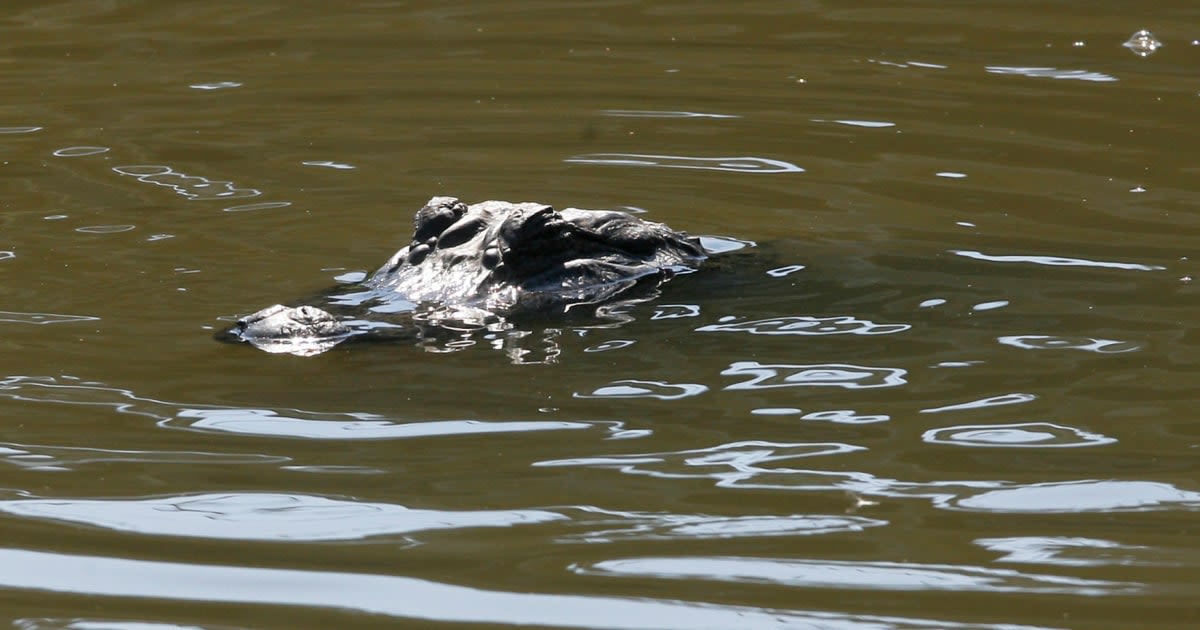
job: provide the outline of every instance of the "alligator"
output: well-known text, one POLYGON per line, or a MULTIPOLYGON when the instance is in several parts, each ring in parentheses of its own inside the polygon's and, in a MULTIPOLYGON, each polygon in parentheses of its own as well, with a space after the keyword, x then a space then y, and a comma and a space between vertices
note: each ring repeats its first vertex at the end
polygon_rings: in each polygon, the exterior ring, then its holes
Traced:
POLYGON ((543 203, 490 201, 467 205, 455 197, 434 197, 415 214, 412 239, 380 268, 346 292, 344 287, 327 300, 326 309, 308 303, 290 307, 278 303, 241 318, 217 338, 247 342, 265 351, 307 355, 320 353, 349 339, 393 334, 406 325, 394 323, 399 312, 425 324, 482 327, 522 313, 561 314, 577 309, 594 311, 606 304, 643 301, 657 295, 657 287, 678 274, 696 270, 708 256, 699 239, 625 212, 568 208, 558 211, 543 203), (340 307, 351 307, 341 317, 327 309, 340 307))

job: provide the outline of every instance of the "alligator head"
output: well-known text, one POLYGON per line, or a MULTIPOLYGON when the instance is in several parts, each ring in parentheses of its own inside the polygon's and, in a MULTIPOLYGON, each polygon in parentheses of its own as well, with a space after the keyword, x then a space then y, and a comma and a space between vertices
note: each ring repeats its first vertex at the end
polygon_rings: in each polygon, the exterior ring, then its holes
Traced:
MULTIPOLYGON (((416 213, 412 239, 360 285, 377 301, 404 301, 429 308, 482 312, 500 316, 517 311, 563 312, 582 305, 595 305, 622 297, 635 287, 661 284, 678 272, 694 269, 707 257, 698 240, 660 224, 646 221, 624 212, 569 209, 558 211, 544 204, 487 201, 469 206, 453 197, 435 197, 416 213)), ((276 305, 243 318, 230 332, 235 337, 274 352, 300 339, 306 347, 322 339, 318 353, 360 332, 324 310, 312 306, 286 307, 276 305)))

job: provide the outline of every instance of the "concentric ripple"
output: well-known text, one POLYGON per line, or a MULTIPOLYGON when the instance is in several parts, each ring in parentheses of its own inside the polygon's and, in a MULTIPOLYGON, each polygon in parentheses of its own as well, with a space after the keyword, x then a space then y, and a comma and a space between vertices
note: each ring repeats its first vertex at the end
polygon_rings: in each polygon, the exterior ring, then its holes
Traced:
POLYGON ((814 386, 819 387, 840 387, 848 389, 861 389, 898 386, 906 383, 906 370, 898 368, 871 367, 842 364, 797 365, 791 364, 764 364, 754 361, 734 362, 720 374, 727 376, 749 376, 748 380, 726 386, 725 390, 747 390, 789 387, 814 386))
POLYGON ((1017 424, 965 425, 935 429, 924 432, 921 437, 926 443, 977 447, 1064 448, 1095 446, 1116 443, 1116 439, 1096 433, 1089 432, 1079 429, 1047 422, 1030 422, 1017 424))

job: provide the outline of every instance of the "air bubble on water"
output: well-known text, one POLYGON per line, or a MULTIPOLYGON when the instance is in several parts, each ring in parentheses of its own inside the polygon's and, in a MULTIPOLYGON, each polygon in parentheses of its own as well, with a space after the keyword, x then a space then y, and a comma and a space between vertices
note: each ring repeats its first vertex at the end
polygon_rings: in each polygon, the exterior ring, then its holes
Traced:
POLYGON ((1130 50, 1135 54, 1142 57, 1146 57, 1155 52, 1164 45, 1149 31, 1144 29, 1136 32, 1122 45, 1130 50))

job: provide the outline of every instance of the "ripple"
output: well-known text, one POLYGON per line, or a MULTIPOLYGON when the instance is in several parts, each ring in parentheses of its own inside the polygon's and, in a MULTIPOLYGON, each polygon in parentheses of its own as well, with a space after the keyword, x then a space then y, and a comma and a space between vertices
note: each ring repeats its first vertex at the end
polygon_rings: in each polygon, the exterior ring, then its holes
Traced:
POLYGON ((632 557, 602 561, 589 565, 574 565, 573 571, 585 575, 628 576, 673 579, 708 580, 749 584, 769 584, 793 587, 839 589, 868 589, 872 591, 968 592, 1009 593, 1064 593, 1093 596, 1142 591, 1139 584, 1029 573, 1012 570, 964 565, 928 564, 905 562, 816 560, 710 556, 632 557))
POLYGON ((0 260, 3 260, 15 258, 15 253, 11 251, 4 250, 0 250, 0 260))
POLYGON ((928 430, 921 436, 926 443, 978 447, 1063 448, 1104 445, 1117 442, 1114 438, 1048 422, 1032 422, 1016 424, 965 425, 928 430))
POLYGON ((1010 305, 1009 300, 999 300, 980 303, 973 306, 971 310, 978 311, 985 311, 999 309, 1010 305))
POLYGON ((757 243, 751 240, 737 239, 732 237, 707 235, 698 237, 701 245, 705 252, 711 255, 729 253, 743 249, 756 247, 757 243))
POLYGON ((213 464, 218 465, 282 463, 290 460, 286 457, 253 454, 243 455, 188 451, 152 451, 124 450, 19 444, 15 443, 0 443, 0 461, 23 468, 34 470, 69 470, 82 465, 128 462, 159 464, 213 464))
POLYGON ((1140 350, 1142 346, 1134 342, 1100 339, 1078 336, 1026 335, 1021 336, 1003 336, 998 338, 999 343, 1019 348, 1034 350, 1069 349, 1108 354, 1122 353, 1140 350))
POLYGON ((141 182, 169 188, 174 192, 190 200, 228 199, 259 196, 262 192, 251 188, 236 188, 231 181, 209 179, 204 177, 189 175, 175 171, 172 167, 164 165, 124 165, 111 168, 115 172, 124 176, 133 177, 141 182))
POLYGON ((866 128, 886 128, 895 127, 897 123, 886 121, 854 120, 852 119, 828 120, 824 119, 811 119, 812 122, 825 123, 832 123, 855 127, 866 128))
POLYGON ((813 515, 809 514, 730 516, 720 516, 705 514, 648 513, 644 512, 611 512, 588 507, 587 511, 592 519, 582 519, 588 526, 588 532, 559 538, 559 542, 604 543, 624 541, 724 539, 754 537, 802 536, 860 532, 869 528, 887 525, 887 521, 852 515, 813 515))
POLYGON ((700 305, 682 304, 664 304, 655 306, 655 311, 650 320, 671 319, 693 317, 699 316, 701 312, 700 305))
POLYGON ((1047 78, 1063 80, 1079 80, 1091 82, 1115 82, 1119 80, 1115 77, 1099 72, 1083 70, 1061 69, 1050 67, 996 66, 985 66, 985 71, 992 74, 1009 75, 1019 75, 1034 78, 1047 78))
POLYGON ((279 202, 266 202, 251 204, 247 204, 227 207, 222 210, 226 212, 243 212, 281 208, 291 206, 293 202, 281 201, 279 202))
POLYGON ((187 405, 137 396, 134 392, 68 376, 53 377, 11 376, 0 380, 0 398, 43 403, 62 404, 111 409, 115 412, 154 419, 162 427, 205 432, 328 440, 369 440, 488 434, 520 433, 529 431, 590 429, 601 428, 614 433, 623 430, 619 423, 592 421, 524 421, 436 420, 398 422, 370 413, 322 413, 291 409, 266 409, 202 405, 187 405))
POLYGON ((633 340, 610 340, 585 348, 583 352, 594 353, 620 349, 634 345, 636 342, 633 340))
POLYGON ((497 624, 575 628, 595 628, 599 618, 607 628, 626 630, 654 627, 663 630, 689 630, 702 627, 759 630, 805 627, 826 627, 841 630, 877 630, 881 628, 944 628, 948 630, 1033 630, 1027 626, 970 624, 928 619, 763 608, 640 597, 589 596, 490 590, 446 584, 415 578, 378 574, 154 561, 0 548, 0 587, 25 591, 63 593, 94 598, 107 597, 155 601, 212 602, 253 605, 257 611, 266 606, 360 612, 428 624, 430 620, 468 624, 497 624))
POLYGON ((1035 484, 991 490, 962 498, 941 502, 941 507, 972 511, 1016 513, 1140 512, 1184 508, 1194 510, 1200 507, 1200 494, 1182 490, 1170 484, 1143 481, 1095 480, 1035 484))
POLYGON ((79 146, 75 147, 68 147, 55 150, 52 154, 57 157, 80 157, 101 154, 110 151, 110 148, 97 146, 79 146))
POLYGON ((694 157, 646 154, 606 153, 596 153, 573 156, 563 161, 569 163, 576 163, 602 165, 643 166, 661 168, 675 168, 752 173, 774 173, 805 172, 803 168, 785 161, 748 156, 738 157, 694 157))
POLYGON ((718 321, 731 323, 712 324, 695 329, 699 332, 742 332, 759 335, 835 335, 839 334, 872 335, 892 334, 910 330, 911 324, 879 324, 849 316, 816 317, 810 316, 790 316, 735 322, 735 317, 727 316, 718 321))
POLYGON ((825 421, 842 424, 868 424, 889 421, 891 417, 885 414, 869 415, 867 414, 861 415, 853 410, 830 410, 826 411, 814 412, 803 415, 801 420, 825 421))
POLYGON ((786 407, 766 407, 764 408, 760 408, 752 409, 750 413, 756 415, 776 416, 781 415, 797 415, 802 413, 802 409, 786 407))
POLYGON ((15 134, 32 133, 40 131, 44 128, 43 127, 37 126, 14 126, 10 127, 0 127, 0 134, 15 134))
POLYGON ((1108 540, 1080 537, 1052 537, 1031 536, 1027 537, 992 538, 976 539, 976 544, 990 551, 1006 554, 995 559, 996 562, 1007 562, 1078 567, 1111 566, 1181 566, 1178 551, 1152 547, 1127 545, 1108 540))
POLYGON ((407 423, 397 423, 386 420, 325 420, 282 414, 276 410, 240 408, 217 408, 213 409, 182 409, 173 418, 163 423, 167 426, 182 427, 196 430, 238 434, 330 440, 368 440, 526 432, 552 430, 574 430, 594 428, 595 423, 562 421, 512 421, 436 420, 407 423))
POLYGON ((737 115, 684 111, 607 109, 600 112, 604 115, 614 117, 657 118, 697 118, 720 119, 731 119, 742 118, 737 115))
POLYGON ((698 395, 708 391, 708 387, 700 384, 674 384, 661 381, 652 381, 628 379, 613 382, 586 394, 575 392, 574 398, 654 398, 664 400, 680 399, 698 395))
POLYGON ((140 534, 235 540, 281 541, 358 540, 381 535, 393 535, 422 531, 479 527, 508 527, 514 525, 566 520, 561 514, 539 510, 458 511, 410 509, 399 505, 340 500, 311 495, 264 493, 229 493, 188 495, 146 499, 34 499, 0 500, 0 513, 29 518, 76 523, 106 529, 140 534))
POLYGON ((88 316, 59 314, 47 313, 35 313, 0 311, 0 322, 24 323, 28 324, 41 325, 87 321, 99 321, 100 317, 88 316))
POLYGON ((1049 266, 1069 266, 1116 269, 1140 271, 1157 271, 1166 269, 1161 266, 1108 261, 1099 261, 1075 258, 1048 256, 1022 255, 993 255, 971 250, 949 250, 951 253, 968 258, 992 262, 1011 263, 1030 263, 1049 266))
POLYGON ((920 308, 928 308, 940 306, 947 304, 947 300, 942 298, 932 298, 923 301, 917 306, 920 308))
POLYGON ((844 364, 795 365, 791 364, 761 364, 754 361, 734 362, 720 374, 727 376, 752 376, 749 380, 727 386, 725 390, 743 390, 806 386, 829 386, 858 389, 899 386, 905 384, 906 370, 898 368, 868 367, 844 364))
POLYGON ((766 271, 766 274, 772 277, 783 277, 804 270, 807 266, 798 264, 794 264, 773 269, 766 271))
POLYGON ((328 168, 339 170, 353 170, 358 168, 349 164, 330 161, 303 161, 302 164, 308 166, 312 166, 328 168))
POLYGON ((866 450, 862 447, 839 443, 782 443, 762 441, 739 441, 701 449, 575 458, 540 461, 532 465, 541 467, 578 466, 598 468, 613 468, 625 474, 671 479, 712 479, 721 487, 731 486, 758 487, 746 483, 761 476, 793 475, 810 472, 778 466, 782 462, 819 456, 842 454, 866 450))
POLYGON ((117 233, 129 231, 136 229, 136 225, 129 225, 109 225, 87 226, 76 228, 75 231, 82 233, 102 234, 117 233))
POLYGON ((189 88, 208 91, 241 87, 243 84, 239 82, 229 81, 222 81, 220 82, 206 83, 190 84, 189 88))
POLYGON ((935 413, 983 408, 1031 402, 1037 400, 1037 395, 1026 393, 1010 393, 976 400, 964 403, 960 403, 938 407, 922 409, 920 413, 935 413))

